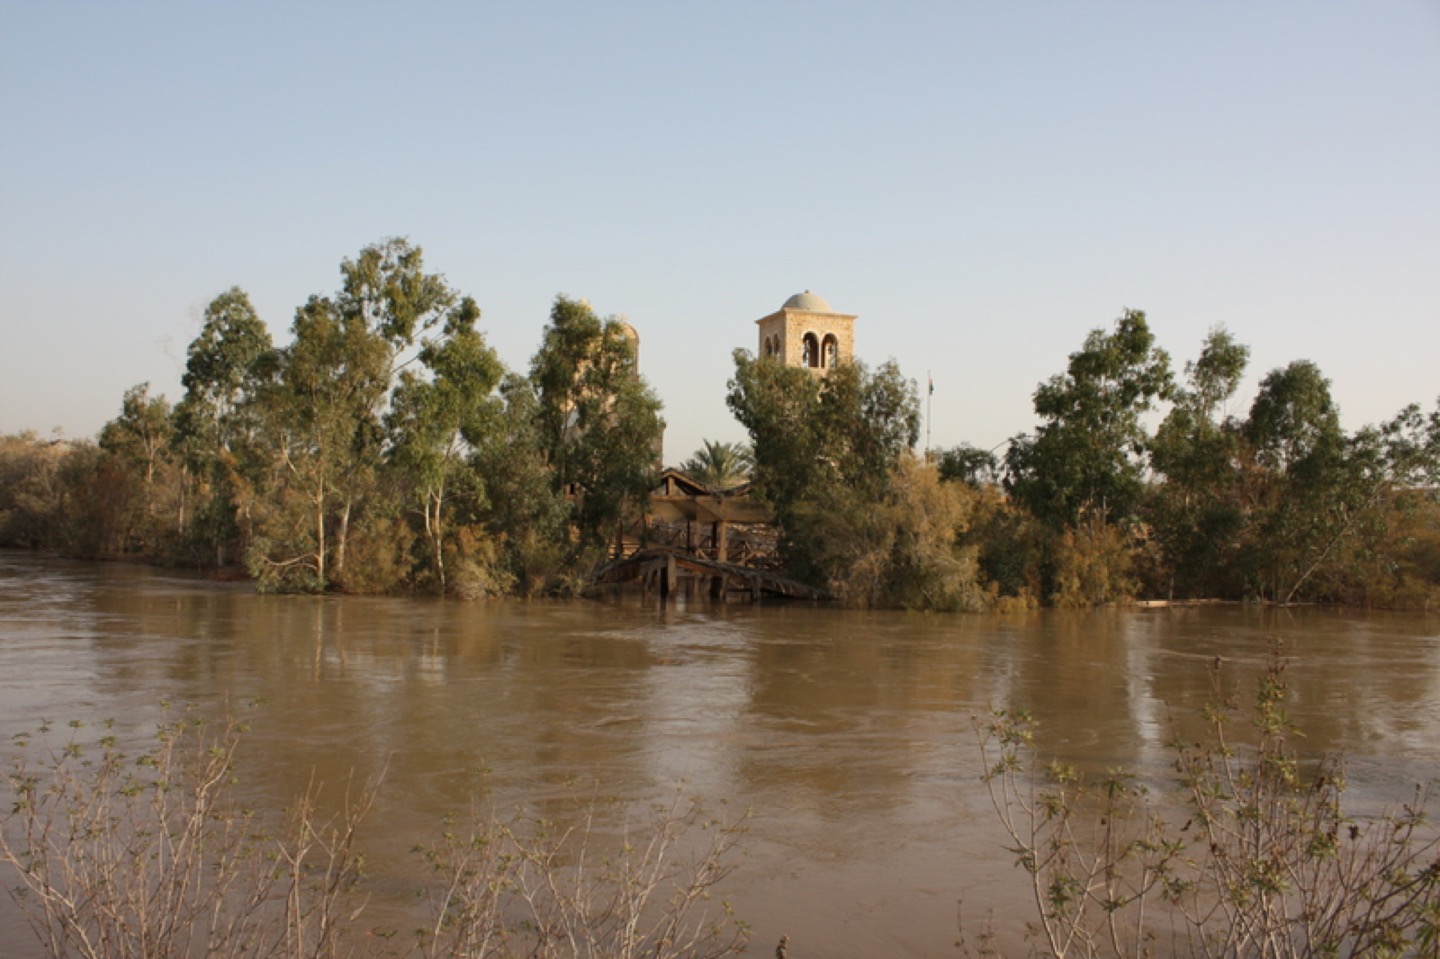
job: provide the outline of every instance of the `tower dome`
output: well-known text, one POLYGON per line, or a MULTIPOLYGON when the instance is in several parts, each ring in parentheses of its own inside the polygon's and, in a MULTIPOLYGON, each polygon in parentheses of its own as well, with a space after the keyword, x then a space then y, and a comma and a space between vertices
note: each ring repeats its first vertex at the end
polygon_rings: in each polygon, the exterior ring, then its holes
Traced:
POLYGON ((782 309, 790 309, 821 313, 830 313, 834 312, 828 302, 821 296, 807 289, 802 293, 795 294, 788 298, 783 305, 782 309))

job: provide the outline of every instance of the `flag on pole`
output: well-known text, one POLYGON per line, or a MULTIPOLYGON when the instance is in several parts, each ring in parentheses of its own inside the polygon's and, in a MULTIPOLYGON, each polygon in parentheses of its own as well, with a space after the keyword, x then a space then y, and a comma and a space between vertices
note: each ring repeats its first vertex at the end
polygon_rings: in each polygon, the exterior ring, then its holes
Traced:
POLYGON ((933 377, 928 370, 927 372, 928 388, 928 394, 933 396, 934 390, 933 377))

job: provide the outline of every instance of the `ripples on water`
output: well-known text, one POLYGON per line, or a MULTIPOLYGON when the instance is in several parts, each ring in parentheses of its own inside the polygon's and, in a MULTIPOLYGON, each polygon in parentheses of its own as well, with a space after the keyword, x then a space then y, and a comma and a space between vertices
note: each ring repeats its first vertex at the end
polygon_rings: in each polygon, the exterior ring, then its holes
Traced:
MULTIPOLYGON (((1039 613, 1011 618, 850 612, 804 606, 664 607, 593 602, 464 604, 423 599, 264 597, 239 584, 216 584, 141 567, 71 563, 0 552, 0 734, 5 742, 38 719, 115 718, 128 735, 144 735, 160 720, 162 699, 220 714, 261 699, 242 758, 244 787, 278 808, 303 789, 313 773, 328 784, 388 771, 367 839, 377 885, 398 892, 417 882, 410 847, 452 813, 522 804, 553 814, 571 808, 578 792, 645 804, 677 789, 753 812, 745 862, 727 894, 755 932, 752 955, 768 955, 783 932, 797 955, 930 956, 952 952, 956 899, 965 896, 968 914, 1018 910, 1019 883, 979 781, 969 717, 993 704, 1025 706, 1040 720, 1040 750, 1091 770, 1128 767, 1162 787, 1168 780, 1171 731, 1190 728, 1210 694, 1205 666, 1220 655, 1231 691, 1248 698, 1274 638, 1282 638, 1293 656, 1291 709, 1312 755, 1341 749, 1349 756, 1353 796, 1371 800, 1399 798, 1440 771, 1440 627, 1425 616, 1227 608, 1039 613)), ((1 916, 0 935, 17 934, 14 913, 1 916)))

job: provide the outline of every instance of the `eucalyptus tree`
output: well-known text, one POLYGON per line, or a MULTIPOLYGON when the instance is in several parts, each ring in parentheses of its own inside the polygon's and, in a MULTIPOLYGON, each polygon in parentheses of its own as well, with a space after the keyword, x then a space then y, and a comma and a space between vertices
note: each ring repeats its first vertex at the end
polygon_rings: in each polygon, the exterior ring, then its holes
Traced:
POLYGON ((445 553, 449 519, 457 489, 468 502, 467 515, 475 518, 485 499, 483 479, 468 466, 472 451, 487 442, 497 427, 502 405, 494 390, 504 374, 502 363, 476 327, 482 311, 468 295, 446 314, 440 335, 425 342, 417 355, 425 373, 412 369, 401 370, 386 421, 391 443, 390 455, 420 506, 430 565, 440 590, 446 587, 445 553))
POLYGON ((1186 363, 1186 385, 1176 390, 1173 407, 1158 428, 1150 449, 1150 465, 1164 481, 1157 486, 1150 517, 1165 558, 1172 589, 1190 595, 1227 593, 1234 587, 1229 578, 1239 549, 1246 518, 1242 490, 1241 454, 1245 443, 1240 422, 1226 412, 1248 364, 1249 348, 1239 343, 1221 326, 1208 333, 1198 359, 1186 363))
POLYGON ((530 380, 512 372, 503 378, 497 390, 501 405, 497 423, 476 446, 470 460, 476 475, 482 477, 488 500, 484 512, 486 529, 503 554, 500 558, 514 584, 526 595, 536 595, 557 588, 569 554, 567 539, 572 509, 556 482, 542 441, 540 405, 530 380))
POLYGON ((1347 436, 1341 427, 1339 409, 1330 395, 1329 382, 1313 362, 1302 360, 1271 372, 1262 382, 1243 432, 1251 446, 1252 538, 1247 551, 1253 588, 1263 597, 1289 603, 1302 596, 1338 598, 1333 592, 1366 561, 1345 544, 1359 537, 1368 549, 1394 557, 1396 544, 1385 534, 1396 515, 1440 485, 1440 409, 1427 417, 1416 404, 1407 407, 1390 420, 1347 436))
POLYGON ((280 352, 278 375, 265 391, 266 443, 272 452, 257 508, 257 531, 246 561, 263 588, 324 589, 331 585, 334 548, 332 541, 337 505, 343 488, 360 469, 360 451, 375 440, 367 434, 367 418, 377 392, 382 391, 388 374, 385 345, 356 324, 346 324, 332 300, 313 295, 296 313, 292 326, 293 341, 280 352))
POLYGON ((171 406, 164 396, 151 396, 147 382, 132 387, 124 393, 120 415, 104 424, 99 436, 99 447, 139 485, 138 504, 131 502, 120 521, 125 532, 121 539, 125 552, 136 548, 148 552, 157 548, 164 534, 161 527, 169 521, 162 520, 164 492, 171 492, 177 505, 181 500, 178 491, 161 482, 162 472, 170 465, 169 449, 173 431, 171 406))
MULTIPOLYGON (((848 519, 882 515, 880 505, 889 503, 897 488, 897 470, 918 439, 920 418, 918 391, 893 362, 886 362, 873 373, 859 361, 841 362, 819 377, 809 369, 785 365, 773 357, 755 358, 745 349, 734 352, 735 373, 729 384, 726 403, 750 436, 757 490, 771 503, 781 530, 781 548, 790 573, 820 584, 834 579, 840 572, 836 565, 852 544, 837 544, 835 536, 848 519)), ((852 537, 872 542, 892 539, 893 522, 867 528, 851 527, 852 537)))
POLYGON ((642 506, 658 472, 662 433, 661 402, 639 374, 637 340, 632 328, 616 318, 601 319, 587 303, 560 296, 555 301, 540 346, 531 363, 530 378, 537 400, 536 408, 538 441, 551 471, 552 488, 573 498, 575 523, 583 543, 603 543, 626 515, 642 506))
POLYGON ((754 477, 762 492, 781 512, 811 489, 834 483, 858 487, 871 496, 883 492, 901 458, 918 441, 920 417, 918 395, 914 382, 905 378, 894 361, 884 363, 873 373, 860 361, 841 362, 820 377, 806 368, 786 365, 771 357, 757 359, 743 349, 734 352, 735 373, 728 385, 727 405, 750 436, 754 477))
POLYGON ((170 405, 164 396, 150 396, 148 381, 131 387, 123 396, 120 414, 103 426, 99 436, 99 445, 105 451, 119 457, 140 474, 147 489, 153 486, 157 471, 166 453, 173 430, 170 405))
POLYGON ((794 507, 806 494, 828 480, 841 461, 820 419, 820 397, 823 384, 828 381, 805 368, 786 365, 772 357, 757 358, 744 349, 734 351, 735 374, 728 384, 727 403, 733 415, 749 434, 753 461, 752 477, 759 493, 773 505, 784 535, 794 507))
POLYGON ((1383 424, 1361 428, 1348 440, 1345 475, 1349 491, 1337 513, 1332 537, 1295 585, 1297 591, 1328 566, 1338 572, 1343 592, 1337 598, 1367 604, 1431 606, 1440 593, 1440 451, 1440 401, 1428 416, 1412 403, 1383 424))
POLYGON ((1273 370, 1263 379, 1244 426, 1244 433, 1261 468, 1275 474, 1291 475, 1322 467, 1341 453, 1344 443, 1339 409, 1331 397, 1330 383, 1316 364, 1308 360, 1297 360, 1284 367, 1273 370))
POLYGON ((251 489, 257 480, 261 454, 255 443, 259 428, 256 400, 268 366, 273 365, 274 349, 270 334, 244 291, 234 286, 213 299, 207 307, 201 332, 188 346, 186 370, 181 380, 186 392, 174 410, 175 447, 199 486, 200 500, 195 511, 195 527, 213 549, 216 566, 226 565, 228 545, 243 534, 251 489))
POLYGON ((1299 360, 1271 371, 1262 381, 1241 432, 1248 444, 1247 484, 1251 530, 1245 551, 1251 588, 1266 598, 1289 602, 1307 576, 1306 572, 1331 538, 1337 511, 1343 510, 1346 440, 1328 380, 1312 361, 1299 360))
POLYGON ((383 343, 383 370, 371 391, 358 393, 352 469, 344 475, 340 486, 334 575, 344 579, 351 522, 363 496, 374 489, 375 476, 383 461, 385 433, 381 421, 397 372, 418 359, 416 348, 422 335, 441 322, 457 301, 457 295, 442 275, 424 272, 423 250, 401 238, 391 238, 363 249, 355 259, 341 262, 342 285, 335 299, 340 316, 357 340, 370 339, 383 343))
POLYGON ((914 381, 905 377, 894 361, 886 361, 872 371, 864 363, 853 361, 836 365, 824 376, 819 396, 818 426, 828 438, 829 451, 845 482, 868 496, 878 496, 888 491, 895 470, 904 456, 912 451, 919 438, 921 417, 917 387, 914 381))
POLYGON ((378 495, 378 473, 384 461, 386 435, 382 421, 397 372, 417 359, 417 339, 444 318, 457 299, 442 275, 424 273, 422 250, 398 238, 364 248, 356 258, 341 262, 342 286, 334 297, 314 296, 295 313, 292 343, 279 352, 276 377, 266 392, 267 427, 274 452, 268 473, 270 511, 265 536, 251 551, 251 566, 271 584, 320 590, 344 581, 352 523, 370 495, 378 495))
POLYGON ((1044 420, 1032 437, 1016 437, 1006 454, 1006 488, 1042 521, 1056 530, 1075 525, 1084 516, 1106 523, 1132 519, 1139 505, 1144 488, 1145 453, 1149 438, 1142 419, 1158 401, 1170 398, 1174 386, 1167 353, 1156 346, 1143 311, 1126 310, 1110 331, 1092 329, 1080 350, 1070 355, 1066 371, 1039 385, 1034 395, 1034 410, 1044 420))

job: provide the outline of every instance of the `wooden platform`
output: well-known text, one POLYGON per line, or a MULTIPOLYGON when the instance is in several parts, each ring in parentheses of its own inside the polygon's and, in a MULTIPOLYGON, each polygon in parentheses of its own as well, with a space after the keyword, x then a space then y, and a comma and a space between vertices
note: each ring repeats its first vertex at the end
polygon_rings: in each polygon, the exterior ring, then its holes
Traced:
POLYGON ((664 547, 648 547, 623 558, 611 561, 597 572, 597 582, 616 584, 639 582, 644 592, 653 590, 664 599, 685 587, 687 579, 691 586, 703 586, 714 599, 738 593, 756 601, 767 596, 818 601, 833 599, 829 593, 766 570, 720 562, 664 547))

